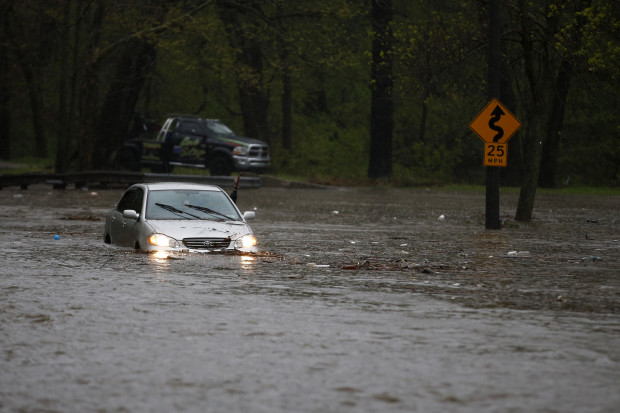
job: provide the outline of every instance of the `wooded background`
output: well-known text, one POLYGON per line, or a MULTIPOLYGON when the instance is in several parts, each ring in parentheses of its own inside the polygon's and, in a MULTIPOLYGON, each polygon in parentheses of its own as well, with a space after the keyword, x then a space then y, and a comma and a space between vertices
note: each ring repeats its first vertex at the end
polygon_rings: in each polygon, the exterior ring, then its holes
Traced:
MULTIPOLYGON (((193 1, 141 0, 0 0, 0 159, 31 157, 52 158, 57 172, 112 168, 116 151, 126 138, 137 135, 135 119, 150 119, 158 126, 169 113, 193 114, 221 120, 239 133, 270 143, 275 172, 324 180, 386 178, 409 184, 426 181, 484 184, 483 143, 467 126, 487 103, 489 0, 225 0, 193 1)), ((616 0, 500 0, 501 92, 499 98, 524 125, 509 143, 508 168, 502 168, 502 185, 520 186, 525 178, 547 187, 566 185, 617 186, 620 182, 620 127, 618 81, 620 74, 620 3, 616 0)))

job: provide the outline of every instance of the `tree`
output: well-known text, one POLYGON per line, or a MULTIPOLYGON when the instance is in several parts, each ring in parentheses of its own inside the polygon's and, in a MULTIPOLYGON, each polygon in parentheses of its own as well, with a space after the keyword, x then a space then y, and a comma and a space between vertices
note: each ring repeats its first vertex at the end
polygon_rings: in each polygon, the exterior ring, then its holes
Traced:
MULTIPOLYGON (((57 172, 110 167, 135 111, 157 119, 173 111, 223 118, 233 128, 271 143, 275 170, 320 178, 390 176, 396 171, 404 183, 426 180, 484 183, 479 142, 464 128, 486 100, 485 68, 487 0, 377 0, 371 3, 346 0, 190 0, 126 0, 121 9, 103 0, 0 0, 0 123, 1 157, 32 155, 45 148, 55 155, 57 172), (369 41, 369 21, 376 25, 369 41)), ((501 100, 516 113, 524 125, 510 143, 509 168, 502 169, 503 180, 510 171, 511 182, 523 182, 519 220, 530 218, 537 183, 550 186, 571 176, 571 183, 616 185, 619 181, 617 140, 619 27, 620 2, 609 0, 548 0, 541 2, 515 0, 501 3, 502 24, 501 100)))
MULTIPOLYGON (((11 119, 11 91, 9 85, 10 74, 9 57, 9 48, 6 42, 0 40, 0 159, 8 160, 11 156, 11 129, 10 125, 11 119)), ((0 34, 6 33, 7 25, 9 24, 8 17, 9 14, 7 8, 12 5, 8 2, 2 2, 0 5, 0 34)))
MULTIPOLYGON (((568 95, 572 78, 578 58, 576 55, 581 46, 582 30, 585 23, 585 18, 582 13, 586 9, 590 7, 591 0, 585 0, 578 4, 570 24, 555 36, 558 42, 556 49, 561 55, 561 61, 555 81, 555 92, 552 99, 549 116, 546 136, 542 147, 541 166, 539 181, 541 187, 551 188, 556 186, 556 175, 561 136, 568 95)), ((555 13, 554 18, 559 18, 559 13, 555 13)))
POLYGON ((239 102, 243 117, 245 134, 269 142, 269 131, 267 114, 270 103, 263 83, 263 53, 259 39, 255 34, 261 31, 259 19, 259 15, 263 15, 260 2, 255 0, 242 3, 235 3, 224 0, 218 0, 216 4, 219 15, 229 36, 230 44, 234 52, 237 64, 237 86, 239 94, 239 102))
POLYGON ((463 171, 468 168, 480 168, 480 154, 471 150, 466 130, 460 128, 470 120, 470 108, 482 104, 484 100, 484 77, 486 62, 484 57, 486 34, 478 23, 479 7, 473 2, 411 0, 395 2, 394 34, 395 44, 394 78, 395 82, 395 98, 398 103, 395 108, 394 162, 400 174, 404 173, 448 179, 456 176, 465 180, 468 174, 463 171))
POLYGON ((585 0, 572 3, 573 8, 560 1, 549 2, 544 8, 536 8, 524 0, 520 0, 518 18, 520 25, 519 33, 527 95, 521 99, 525 104, 527 124, 522 142, 524 163, 522 184, 515 219, 528 222, 532 216, 535 194, 542 162, 546 162, 543 182, 548 186, 555 185, 555 154, 558 150, 567 98, 575 63, 576 51, 580 50, 582 27, 587 24, 584 12, 588 10, 591 4, 590 0, 585 0), (542 157, 543 145, 547 145, 546 158, 542 157))
POLYGON ((547 117, 546 110, 550 102, 551 89, 550 84, 552 77, 548 52, 544 45, 545 33, 540 27, 536 32, 532 12, 524 0, 519 0, 519 21, 521 25, 520 37, 528 92, 526 118, 530 120, 525 126, 523 145, 524 163, 522 183, 515 218, 519 221, 529 221, 532 215, 540 165, 542 143, 545 135, 547 117), (539 34, 540 38, 535 38, 533 34, 539 34))
POLYGON ((180 24, 192 14, 204 7, 205 2, 167 14, 176 1, 166 0, 135 1, 127 3, 120 14, 118 10, 106 8, 106 3, 102 0, 87 2, 78 0, 66 2, 61 27, 61 68, 59 72, 58 139, 56 162, 56 171, 61 172, 71 169, 84 170, 95 168, 106 169, 115 166, 115 155, 126 136, 142 89, 149 74, 154 70, 155 46, 158 37, 164 34, 172 25, 180 24))
POLYGON ((393 81, 392 77, 393 39, 390 25, 392 21, 392 9, 391 0, 372 0, 371 14, 373 34, 371 80, 372 85, 370 134, 370 157, 368 171, 368 178, 375 178, 390 177, 392 173, 392 138, 394 123, 393 81))
POLYGON ((14 10, 16 5, 12 0, 8 0, 2 5, 3 33, 6 39, 5 47, 8 47, 7 58, 10 54, 20 68, 24 79, 31 109, 31 119, 35 140, 35 156, 44 158, 48 155, 46 132, 43 121, 44 104, 43 99, 43 68, 50 56, 49 49, 49 42, 45 36, 49 30, 53 30, 53 22, 42 11, 39 4, 35 1, 32 5, 22 3, 18 5, 19 10, 14 10), (15 28, 27 27, 26 32, 15 28), (26 21, 34 23, 26 25, 26 21))
POLYGON ((121 147, 133 119, 136 105, 148 75, 154 71, 154 63, 156 56, 156 50, 148 41, 138 38, 133 38, 127 41, 120 51, 120 57, 117 61, 116 72, 104 97, 94 133, 96 138, 96 148, 93 152, 93 168, 98 169, 106 169, 114 166, 117 159, 117 152, 121 147))

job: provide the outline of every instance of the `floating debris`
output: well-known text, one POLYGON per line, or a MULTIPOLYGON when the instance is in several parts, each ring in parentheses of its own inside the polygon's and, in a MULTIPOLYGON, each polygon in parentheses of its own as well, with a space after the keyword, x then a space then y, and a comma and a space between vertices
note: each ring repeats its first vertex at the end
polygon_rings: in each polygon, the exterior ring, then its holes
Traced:
POLYGON ((520 256, 526 256, 530 255, 530 252, 528 251, 509 251, 507 254, 507 256, 513 257, 520 256))
POLYGON ((307 263, 306 266, 314 268, 328 268, 331 266, 328 264, 317 264, 313 262, 309 263, 307 263))

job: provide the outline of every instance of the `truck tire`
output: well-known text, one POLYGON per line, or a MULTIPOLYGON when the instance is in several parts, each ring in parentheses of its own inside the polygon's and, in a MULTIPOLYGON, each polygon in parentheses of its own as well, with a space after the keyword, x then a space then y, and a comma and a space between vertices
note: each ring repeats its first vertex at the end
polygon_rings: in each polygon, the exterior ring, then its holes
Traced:
POLYGON ((122 148, 119 154, 118 159, 118 163, 119 167, 123 170, 134 171, 140 171, 140 162, 139 157, 136 151, 130 148, 122 148))
POLYGON ((216 155, 210 159, 208 167, 211 175, 214 176, 228 176, 232 173, 233 169, 232 161, 224 155, 216 155))

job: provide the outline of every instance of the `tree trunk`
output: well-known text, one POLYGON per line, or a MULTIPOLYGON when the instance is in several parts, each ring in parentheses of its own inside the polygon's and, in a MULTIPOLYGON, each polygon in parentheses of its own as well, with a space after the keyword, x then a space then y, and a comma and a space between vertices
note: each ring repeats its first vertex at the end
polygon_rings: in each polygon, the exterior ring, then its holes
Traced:
MULTIPOLYGON (((555 84, 555 91, 553 98, 547 133, 547 139, 544 144, 541 162, 541 171, 539 179, 539 183, 541 187, 551 188, 557 186, 557 162, 567 98, 575 65, 574 58, 576 57, 569 54, 564 56, 560 66, 555 84)), ((571 26, 571 30, 567 38, 572 50, 579 50, 581 46, 583 34, 582 28, 585 23, 585 17, 581 12, 590 6, 592 0, 585 0, 576 3, 575 17, 576 23, 571 26)))
POLYGON ((42 119, 43 117, 43 101, 41 87, 40 76, 35 75, 35 70, 29 65, 22 60, 19 62, 25 77, 29 96, 31 109, 32 123, 35 139, 35 156, 42 158, 46 158, 48 153, 47 148, 47 140, 45 130, 42 119))
POLYGON ((35 137, 35 156, 42 158, 47 157, 47 141, 42 119, 43 103, 43 95, 41 89, 41 80, 37 73, 37 67, 30 62, 16 39, 11 22, 12 8, 11 3, 8 3, 8 7, 3 11, 4 15, 3 20, 3 32, 8 38, 8 42, 12 45, 11 49, 23 73, 30 102, 32 124, 35 137))
MULTIPOLYGON (((514 135, 508 143, 508 162, 507 167, 501 168, 500 175, 500 182, 501 186, 517 187, 521 184, 522 164, 520 134, 514 135)), ((513 72, 509 68, 507 62, 504 60, 501 67, 501 101, 508 108, 518 108, 518 100, 514 93, 511 76, 513 72)))
POLYGON ((96 145, 97 116, 100 98, 100 85, 101 59, 97 56, 100 45, 101 33, 104 15, 104 0, 97 0, 86 2, 79 0, 78 5, 78 19, 86 24, 75 24, 74 38, 75 40, 74 53, 76 73, 81 72, 83 76, 73 85, 79 85, 79 89, 73 91, 74 101, 78 103, 75 112, 71 111, 77 122, 74 136, 76 147, 71 159, 71 169, 80 171, 92 169, 93 163, 93 157, 99 150, 96 145), (88 28, 87 36, 82 32, 88 28), (81 51, 82 42, 85 50, 81 51), (92 14, 87 13, 90 8, 92 14))
MULTIPOLYGON (((240 17, 245 16, 247 9, 259 10, 260 8, 256 1, 250 4, 232 3, 226 0, 218 0, 216 4, 218 12, 228 34, 230 44, 236 52, 236 59, 240 70, 237 75, 237 85, 239 93, 239 100, 243 121, 245 134, 251 137, 270 142, 270 136, 267 116, 268 112, 269 100, 265 93, 263 82, 263 55, 259 42, 256 38, 255 33, 245 34, 243 27, 247 26, 240 17)), ((250 26, 256 29, 257 25, 252 25, 250 20, 250 26)))
POLYGON ((394 125, 393 112, 392 48, 393 42, 390 25, 392 20, 392 9, 391 0, 372 0, 371 18, 374 35, 372 46, 373 61, 372 66, 371 124, 370 151, 368 174, 369 178, 391 177, 392 173, 392 138, 394 125))
MULTIPOLYGON (((4 43, 0 41, 0 159, 9 160, 11 156, 11 118, 10 114, 11 98, 11 91, 9 85, 9 73, 8 50, 4 43)), ((2 3, 0 10, 0 33, 5 33, 6 26, 8 23, 4 5, 2 3)))
POLYGON ((292 146, 292 111, 293 93, 292 82, 288 59, 290 54, 284 43, 280 46, 282 50, 281 55, 281 59, 283 67, 282 72, 282 79, 283 87, 281 100, 282 102, 282 126, 281 130, 282 136, 282 145, 285 150, 291 150, 292 146))
POLYGON ((418 141, 424 144, 425 139, 426 127, 428 115, 428 100, 430 97, 430 89, 427 87, 425 87, 424 90, 422 106, 422 111, 420 123, 418 141))
POLYGON ((125 45, 117 64, 116 73, 104 98, 100 113, 96 123, 96 149, 93 153, 93 169, 108 169, 113 167, 115 162, 115 155, 126 137, 135 112, 135 107, 147 77, 152 72, 156 54, 155 48, 144 40, 136 39, 125 45))
POLYGON ((567 60, 563 60, 562 64, 559 71, 549 117, 547 133, 542 149, 539 183, 541 187, 548 188, 552 188, 556 186, 556 178, 557 158, 559 149, 560 137, 563 122, 567 96, 570 86, 572 66, 567 60))
MULTIPOLYGON (((544 112, 539 112, 540 114, 530 113, 530 124, 523 140, 523 145, 524 163, 522 181, 518 203, 515 218, 518 221, 531 221, 535 197, 540 166, 541 150, 544 137, 544 112)), ((534 111, 544 111, 544 105, 535 105, 534 111)))
POLYGON ((523 152, 524 165, 521 189, 516 212, 515 219, 519 221, 531 221, 540 167, 541 148, 546 134, 545 122, 547 118, 545 110, 549 101, 546 90, 552 81, 549 71, 548 60, 539 61, 539 57, 534 48, 530 18, 525 0, 519 0, 521 24, 522 24, 521 41, 523 51, 526 76, 528 81, 531 100, 527 128, 523 142, 523 152))
MULTIPOLYGON (((69 70, 69 57, 70 53, 68 47, 60 47, 60 56, 59 85, 57 125, 56 129, 57 141, 55 161, 55 172, 60 174, 67 171, 69 163, 69 145, 71 133, 71 125, 69 109, 71 105, 69 104, 70 96, 70 89, 68 81, 71 77, 69 70)), ((59 43, 62 45, 69 45, 71 12, 73 1, 69 0, 64 4, 63 17, 61 25, 59 43)))

